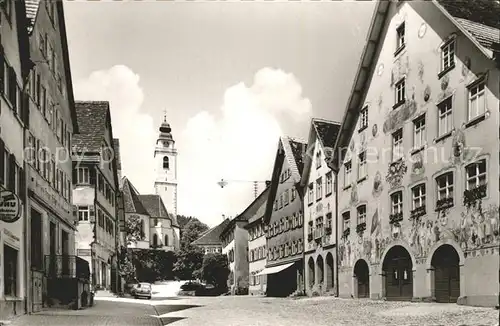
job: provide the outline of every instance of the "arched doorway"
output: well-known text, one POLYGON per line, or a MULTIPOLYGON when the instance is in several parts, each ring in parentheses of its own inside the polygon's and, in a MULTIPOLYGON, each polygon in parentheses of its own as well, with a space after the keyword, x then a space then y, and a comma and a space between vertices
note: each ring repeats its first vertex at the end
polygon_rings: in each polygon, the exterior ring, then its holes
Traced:
POLYGON ((434 269, 434 288, 435 290, 434 295, 437 302, 446 303, 455 303, 460 295, 460 287, 459 256, 456 250, 450 245, 445 244, 439 247, 432 256, 431 264, 434 269))
POLYGON ((312 257, 310 257, 308 261, 308 282, 309 288, 312 288, 314 286, 315 282, 315 265, 314 261, 312 257))
POLYGON ((334 262, 333 257, 331 253, 328 253, 326 257, 327 272, 326 279, 326 288, 327 290, 333 288, 334 284, 335 284, 334 279, 334 262))
POLYGON ((356 279, 357 287, 357 298, 369 298, 370 294, 369 279, 369 269, 368 265, 365 260, 361 259, 356 262, 354 269, 354 275, 356 279))
POLYGON ((321 255, 320 254, 317 258, 316 264, 317 268, 317 280, 318 284, 323 284, 324 280, 324 261, 321 255))
POLYGON ((399 301, 411 300, 413 296, 413 279, 412 262, 409 252, 403 247, 398 245, 391 248, 386 255, 383 264, 383 271, 385 275, 385 291, 387 300, 401 300, 399 301))

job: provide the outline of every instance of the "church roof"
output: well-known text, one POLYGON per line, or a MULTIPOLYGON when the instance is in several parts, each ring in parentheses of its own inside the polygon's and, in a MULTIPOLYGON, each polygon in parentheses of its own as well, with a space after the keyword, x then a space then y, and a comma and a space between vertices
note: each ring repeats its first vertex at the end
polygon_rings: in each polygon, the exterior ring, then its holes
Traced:
POLYGON ((143 205, 139 197, 139 194, 128 178, 124 177, 123 180, 123 184, 122 189, 124 201, 124 213, 134 213, 146 215, 150 215, 143 205))
MULTIPOLYGON (((146 210, 149 216, 153 218, 166 218, 170 219, 172 215, 168 213, 163 201, 159 195, 153 194, 149 194, 147 195, 138 195, 139 199, 146 210)), ((178 226, 177 222, 174 220, 172 220, 172 226, 178 226)))

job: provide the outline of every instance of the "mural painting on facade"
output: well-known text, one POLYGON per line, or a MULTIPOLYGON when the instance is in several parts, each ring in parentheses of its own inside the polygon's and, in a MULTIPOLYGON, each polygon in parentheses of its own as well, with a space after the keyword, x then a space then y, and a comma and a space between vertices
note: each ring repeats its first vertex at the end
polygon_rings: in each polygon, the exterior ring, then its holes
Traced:
POLYGON ((415 100, 408 100, 398 108, 390 111, 388 118, 384 121, 383 128, 383 132, 386 134, 390 133, 402 127, 406 121, 412 118, 417 111, 417 106, 415 100))
POLYGON ((431 89, 429 85, 427 85, 424 90, 423 98, 425 102, 428 102, 430 98, 431 94, 431 89))
POLYGON ((412 156, 411 161, 412 162, 411 173, 412 178, 414 178, 419 177, 423 175, 425 171, 425 167, 424 165, 422 152, 417 152, 412 156))
POLYGON ((441 78, 441 90, 444 91, 448 88, 449 84, 449 77, 450 76, 446 75, 441 78))
POLYGON ((378 103, 378 110, 380 114, 381 109, 382 111, 383 103, 383 98, 381 93, 378 98, 377 105, 378 103))
POLYGON ((420 60, 419 59, 418 66, 418 73, 419 79, 421 82, 422 83, 424 82, 423 78, 424 74, 424 65, 422 61, 420 60))
POLYGON ((374 178, 373 184, 372 195, 375 197, 373 198, 378 198, 383 190, 382 177, 381 173, 378 171, 377 171, 374 178))
POLYGON ((366 132, 363 131, 363 132, 359 134, 359 138, 360 140, 358 146, 359 147, 358 151, 361 152, 365 149, 367 144, 366 139, 366 132))
POLYGON ((350 205, 355 206, 358 201, 358 194, 356 181, 355 183, 354 181, 351 187, 350 201, 350 205))
POLYGON ((452 148, 450 162, 455 165, 459 166, 470 160, 474 155, 474 151, 466 147, 466 143, 465 134, 462 129, 457 129, 454 133, 452 143, 452 148))
POLYGON ((389 184, 391 188, 395 188, 401 186, 404 176, 405 175, 407 171, 407 167, 405 161, 402 159, 399 160, 390 164, 388 172, 386 176, 386 180, 389 184))
POLYGON ((466 55, 464 62, 462 66, 462 76, 467 76, 470 70, 471 66, 471 58, 467 56, 466 55))
POLYGON ((376 137, 378 133, 378 128, 377 124, 374 124, 372 127, 372 134, 373 138, 377 138, 376 137))
POLYGON ((377 69, 377 75, 380 76, 383 74, 384 68, 384 64, 382 63, 380 63, 377 69))
POLYGON ((422 23, 420 27, 419 26, 418 35, 419 38, 423 38, 425 36, 427 29, 427 25, 426 23, 422 23))

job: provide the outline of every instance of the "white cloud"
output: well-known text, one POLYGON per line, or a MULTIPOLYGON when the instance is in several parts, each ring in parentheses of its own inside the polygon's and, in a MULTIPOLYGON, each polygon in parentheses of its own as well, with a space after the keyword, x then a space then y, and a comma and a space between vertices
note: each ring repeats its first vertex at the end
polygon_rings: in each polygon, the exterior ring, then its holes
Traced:
POLYGON ((128 176, 141 193, 153 193, 154 163, 152 159, 157 133, 151 116, 140 111, 144 98, 144 93, 139 85, 140 77, 127 67, 122 65, 117 65, 107 70, 94 71, 88 78, 75 82, 75 99, 80 100, 104 100, 110 102, 113 136, 120 139, 120 152, 122 164, 122 175, 128 176), (150 157, 151 159, 143 159, 150 157))
MULTIPOLYGON (((264 68, 255 74, 253 84, 249 87, 242 83, 229 87, 225 92, 220 112, 212 112, 202 111, 189 119, 183 131, 173 128, 173 136, 177 141, 178 155, 178 214, 197 216, 207 224, 214 225, 222 221, 222 214, 234 216, 246 208, 253 198, 253 180, 264 181, 270 178, 274 161, 278 139, 282 134, 279 117, 287 114, 296 121, 307 121, 311 114, 311 102, 302 96, 302 89, 296 78, 292 75, 276 69, 264 68), (229 184, 223 190, 217 183, 223 177, 229 184)), ((153 155, 158 129, 150 115, 140 112, 145 94, 139 85, 140 77, 127 67, 119 65, 109 69, 94 72, 86 79, 75 83, 76 98, 80 100, 106 100, 110 102, 114 137, 120 139, 123 176, 128 176, 141 193, 153 193, 154 167, 153 155)), ((263 190, 264 184, 260 183, 259 190, 263 190)))
MULTIPOLYGON (((253 85, 248 87, 242 82, 227 89, 224 95, 224 102, 221 108, 222 117, 218 119, 209 112, 203 111, 190 119, 182 135, 178 135, 179 161, 179 213, 196 216, 213 226, 222 220, 222 214, 235 215, 241 212, 253 199, 253 187, 252 180, 264 181, 269 179, 274 161, 278 139, 283 133, 277 116, 289 115, 297 121, 309 118, 311 114, 311 102, 302 96, 302 88, 295 77, 280 70, 264 68, 255 74, 253 85), (229 184, 222 190, 216 183, 223 177, 229 184)), ((265 185, 260 184, 260 191, 265 185)))

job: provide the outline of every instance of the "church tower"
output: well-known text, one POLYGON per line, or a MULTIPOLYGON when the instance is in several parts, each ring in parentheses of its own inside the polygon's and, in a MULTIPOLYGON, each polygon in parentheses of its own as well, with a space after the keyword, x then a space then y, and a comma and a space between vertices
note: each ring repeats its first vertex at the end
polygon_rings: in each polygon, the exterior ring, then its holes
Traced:
POLYGON ((160 196, 169 213, 171 213, 175 216, 177 216, 177 151, 175 147, 175 142, 171 133, 171 128, 166 119, 166 114, 165 112, 163 121, 159 129, 159 136, 156 142, 155 150, 154 154, 156 171, 155 188, 155 193, 160 196))

